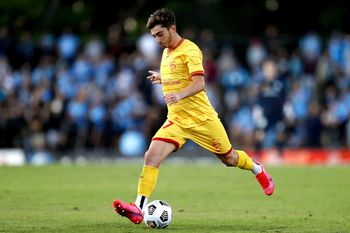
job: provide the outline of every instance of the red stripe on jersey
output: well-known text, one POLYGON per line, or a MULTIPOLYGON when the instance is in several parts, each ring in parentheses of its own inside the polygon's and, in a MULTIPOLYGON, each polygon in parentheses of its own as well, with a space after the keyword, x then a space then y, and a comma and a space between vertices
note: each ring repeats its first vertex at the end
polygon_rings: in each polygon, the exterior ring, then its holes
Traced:
POLYGON ((192 72, 190 75, 189 79, 191 79, 193 76, 200 75, 204 76, 204 71, 194 71, 196 72, 192 72))

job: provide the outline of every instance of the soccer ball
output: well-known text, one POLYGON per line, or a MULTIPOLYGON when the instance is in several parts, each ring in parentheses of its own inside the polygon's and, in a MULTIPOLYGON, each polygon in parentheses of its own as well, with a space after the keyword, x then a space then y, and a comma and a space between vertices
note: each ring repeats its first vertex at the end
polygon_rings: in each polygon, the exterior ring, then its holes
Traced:
POLYGON ((169 204, 168 204, 164 201, 160 200, 156 200, 147 204, 147 205, 144 210, 144 221, 147 226, 154 228, 164 228, 168 226, 171 223, 172 219, 172 210, 169 204))

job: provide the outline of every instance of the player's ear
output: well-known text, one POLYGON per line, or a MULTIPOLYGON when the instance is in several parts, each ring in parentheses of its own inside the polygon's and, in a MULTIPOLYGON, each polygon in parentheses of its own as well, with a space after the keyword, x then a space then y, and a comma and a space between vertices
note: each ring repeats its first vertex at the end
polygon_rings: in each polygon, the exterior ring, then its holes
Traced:
POLYGON ((171 31, 176 32, 176 25, 171 25, 170 28, 170 30, 173 30, 171 31))

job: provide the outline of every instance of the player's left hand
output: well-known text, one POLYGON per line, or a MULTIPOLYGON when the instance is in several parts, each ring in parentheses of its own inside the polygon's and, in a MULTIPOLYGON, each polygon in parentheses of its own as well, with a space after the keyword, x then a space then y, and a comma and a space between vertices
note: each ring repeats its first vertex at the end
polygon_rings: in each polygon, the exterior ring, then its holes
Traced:
POLYGON ((180 99, 181 101, 181 97, 179 93, 169 93, 164 96, 164 101, 165 99, 166 104, 172 104, 177 103, 180 99))

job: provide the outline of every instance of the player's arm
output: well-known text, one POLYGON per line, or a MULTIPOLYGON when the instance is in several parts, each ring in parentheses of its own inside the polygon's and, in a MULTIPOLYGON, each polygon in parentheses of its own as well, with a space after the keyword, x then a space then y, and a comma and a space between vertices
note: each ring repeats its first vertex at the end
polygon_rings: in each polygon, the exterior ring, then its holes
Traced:
POLYGON ((192 83, 185 88, 180 92, 176 93, 168 93, 168 94, 164 96, 164 99, 167 104, 172 104, 177 102, 181 100, 182 99, 192 96, 204 90, 205 90, 205 84, 204 77, 201 75, 195 75, 193 76, 192 77, 192 83))

